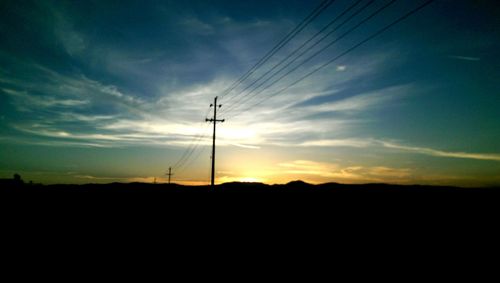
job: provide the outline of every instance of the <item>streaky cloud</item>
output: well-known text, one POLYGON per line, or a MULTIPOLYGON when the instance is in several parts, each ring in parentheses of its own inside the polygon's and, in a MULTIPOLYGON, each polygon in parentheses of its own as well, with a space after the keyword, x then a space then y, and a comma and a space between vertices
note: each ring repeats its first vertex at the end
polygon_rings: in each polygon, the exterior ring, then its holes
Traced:
POLYGON ((450 152, 439 150, 429 148, 405 146, 387 142, 380 142, 384 147, 388 148, 395 149, 422 154, 438 157, 458 158, 463 159, 487 160, 492 161, 500 161, 500 154, 482 153, 453 152, 450 152))
POLYGON ((229 145, 232 145, 238 147, 250 149, 260 149, 260 147, 258 146, 248 145, 236 143, 229 143, 229 145))
POLYGON ((354 139, 337 139, 333 140, 321 140, 307 141, 299 145, 301 146, 310 147, 308 146, 319 147, 343 147, 341 146, 350 147, 355 147, 362 148, 370 146, 372 142, 368 140, 354 139))
POLYGON ((385 148, 426 155, 437 157, 468 159, 491 161, 500 161, 500 154, 494 153, 480 153, 458 152, 454 152, 446 151, 423 147, 416 147, 403 145, 391 142, 372 139, 328 139, 326 140, 312 140, 301 143, 299 146, 324 147, 342 147, 365 148, 381 146, 385 148))
POLYGON ((449 57, 449 58, 461 60, 470 61, 479 61, 482 59, 478 57, 461 56, 453 55, 451 55, 447 57, 449 57))
POLYGON ((29 93, 25 91, 19 91, 11 89, 3 88, 2 87, 2 91, 13 97, 17 98, 19 103, 30 106, 35 108, 44 107, 50 108, 53 107, 65 107, 72 108, 86 105, 90 104, 90 100, 78 99, 69 99, 59 98, 51 96, 45 96, 41 97, 27 94, 29 93))
POLYGON ((380 182, 384 180, 390 180, 394 183, 407 183, 411 182, 411 178, 413 173, 411 169, 407 168, 395 168, 383 166, 362 166, 358 165, 352 166, 343 166, 339 164, 326 162, 320 162, 308 160, 297 160, 290 162, 279 163, 278 166, 284 169, 287 174, 310 176, 318 176, 318 177, 342 180, 342 182, 353 183, 380 182))

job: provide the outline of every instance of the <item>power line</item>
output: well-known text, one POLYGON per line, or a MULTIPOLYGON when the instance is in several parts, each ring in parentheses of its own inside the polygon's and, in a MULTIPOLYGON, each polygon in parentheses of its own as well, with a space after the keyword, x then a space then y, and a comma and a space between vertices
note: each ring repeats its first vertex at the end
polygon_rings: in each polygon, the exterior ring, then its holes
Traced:
MULTIPOLYGON (((288 67, 310 51, 320 43, 336 31, 347 23, 364 10, 374 2, 374 0, 371 0, 362 7, 356 11, 341 23, 332 30, 326 34, 312 45, 305 50, 284 66, 246 94, 240 97, 240 99, 235 102, 227 107, 225 113, 230 111, 240 102, 247 96, 255 91, 288 67)), ((240 94, 244 92, 258 81, 263 78, 294 55, 315 38, 339 19, 347 13, 353 8, 362 1, 357 1, 337 17, 321 30, 308 40, 305 43, 290 54, 284 59, 263 75, 260 77, 249 86, 243 90, 240 94)), ((309 60, 310 60, 318 54, 315 54, 314 55, 306 59, 304 63, 299 66, 305 64, 309 60)), ((330 45, 320 50, 319 54, 332 45, 330 45)), ((393 3, 393 2, 397 0, 393 0, 389 5, 393 3)), ((267 86, 264 90, 270 87, 271 86, 267 86)), ((337 41, 341 39, 336 39, 337 41)), ((263 90, 259 92, 260 94, 263 90)), ((254 97, 254 95, 250 97, 254 97)))
MULTIPOLYGON (((182 163, 183 163, 186 158, 188 154, 192 149, 192 148, 196 146, 203 137, 201 136, 204 134, 204 130, 206 130, 206 125, 194 138, 186 149, 183 153, 182 155, 172 167, 175 168, 176 168, 182 163)), ((211 108, 209 106, 204 116, 207 117, 209 113, 211 108)), ((205 124, 203 121, 199 121, 201 122, 197 125, 200 127, 205 124)))
POLYGON ((181 174, 182 173, 188 168, 197 160, 198 160, 202 153, 207 152, 205 151, 209 148, 205 146, 200 150, 198 150, 198 152, 189 162, 185 163, 185 165, 178 170, 177 175, 181 174))
POLYGON ((175 168, 179 167, 184 161, 187 157, 189 153, 197 144, 202 139, 203 131, 203 130, 207 129, 205 128, 207 127, 203 128, 201 132, 197 134, 185 150, 182 155, 172 167, 175 168))
POLYGON ((257 69, 265 63, 277 52, 285 45, 313 20, 320 14, 330 5, 336 0, 325 0, 318 6, 290 32, 276 45, 249 70, 241 77, 237 80, 221 95, 221 99, 231 92, 233 90, 247 78, 252 75, 255 71, 257 69), (324 5, 328 4, 328 6, 324 5))
POLYGON ((242 76, 237 80, 221 95, 221 99, 222 99, 237 87, 245 80, 249 77, 260 67, 264 64, 282 48, 298 34, 308 25, 313 21, 325 10, 336 0, 325 0, 318 6, 290 32, 276 45, 249 70, 242 76))
MULTIPOLYGON (((392 0, 372 13, 357 24, 332 41, 316 52, 304 60, 299 64, 290 70, 267 86, 252 95, 243 102, 244 103, 249 101, 256 96, 273 86, 278 82, 292 73, 310 61, 317 56, 351 33, 365 23, 380 13, 391 5, 398 0, 392 0)), ((294 62, 290 62, 258 86, 259 87, 261 86, 283 70, 290 66, 294 62)), ((341 24, 345 23, 349 20, 355 15, 367 6, 366 5, 363 7, 341 24)), ((256 87, 253 91, 257 89, 256 87)))
POLYGON ((379 30, 360 42, 356 44, 339 55, 331 59, 312 71, 308 73, 302 77, 298 80, 277 92, 274 93, 255 104, 248 107, 244 110, 237 114, 230 117, 231 118, 238 116, 252 108, 261 104, 267 100, 271 98, 284 92, 315 73, 324 68, 358 48, 366 43, 371 40, 380 35, 392 27, 398 24, 427 6, 434 2, 436 0, 428 0, 419 6, 408 12, 394 21, 383 28, 379 30))
POLYGON ((202 140, 207 137, 208 133, 208 126, 204 127, 203 131, 195 141, 193 144, 193 146, 186 151, 187 153, 181 163, 177 165, 177 171, 183 171, 181 170, 185 169, 185 165, 186 165, 193 154, 199 147, 202 140))
MULTIPOLYGON (((256 64, 260 64, 260 66, 257 65, 253 67, 256 69, 262 65, 272 56, 297 34, 308 24, 313 20, 325 9, 335 1, 333 0, 329 1, 324 1, 300 24, 286 37, 280 42, 281 46, 277 45, 262 59, 256 64), (328 4, 323 7, 326 3, 328 4)), ((174 167, 178 167, 177 171, 183 171, 186 167, 184 166, 193 163, 188 161, 192 155, 197 149, 201 140, 207 136, 207 133, 204 134, 200 133, 194 140, 187 149, 182 156, 174 166, 174 167)), ((211 108, 209 108, 205 116, 207 116, 211 108)), ((253 73, 252 68, 249 72, 253 73)))
MULTIPOLYGON (((179 172, 182 172, 192 164, 193 159, 190 159, 193 154, 199 149, 200 145, 198 143, 196 146, 192 148, 189 152, 188 157, 186 157, 182 164, 179 165, 177 169, 178 174, 179 176, 179 172)), ((204 138, 206 137, 205 135, 204 138)), ((197 154, 196 157, 198 156, 197 154)))

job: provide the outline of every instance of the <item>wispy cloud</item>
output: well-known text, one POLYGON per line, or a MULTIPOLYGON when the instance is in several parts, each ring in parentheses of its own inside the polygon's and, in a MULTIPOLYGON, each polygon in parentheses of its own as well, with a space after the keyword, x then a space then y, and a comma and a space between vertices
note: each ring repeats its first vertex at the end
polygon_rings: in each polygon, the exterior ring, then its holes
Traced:
POLYGON ((448 58, 461 60, 470 61, 479 61, 482 59, 479 57, 475 57, 463 56, 452 55, 448 56, 448 58))
POLYGON ((250 149, 260 149, 260 147, 259 146, 249 145, 242 144, 236 143, 231 143, 228 145, 232 145, 238 147, 250 149))
POLYGON ((73 176, 77 179, 80 179, 84 181, 81 183, 102 183, 119 182, 128 183, 132 182, 149 183, 167 183, 168 179, 161 177, 147 176, 149 177, 122 177, 104 176, 82 175, 77 175, 73 176))
POLYGON ((6 88, 2 88, 2 92, 3 91, 16 99, 16 105, 21 107, 21 109, 36 109, 40 107, 46 108, 57 107, 65 107, 74 109, 75 107, 79 107, 90 104, 90 100, 67 99, 63 99, 52 96, 40 96, 30 95, 25 91, 19 91, 11 89, 6 88))
POLYGON ((331 139, 329 140, 317 140, 307 141, 300 144, 299 143, 300 146, 311 147, 350 147, 365 148, 370 146, 374 144, 372 140, 354 139, 331 139))
POLYGON ((397 150, 403 152, 407 152, 437 157, 451 158, 468 159, 491 161, 500 161, 500 154, 496 153, 481 153, 459 152, 441 150, 424 147, 418 147, 410 146, 369 138, 367 139, 353 138, 351 139, 333 139, 311 140, 296 144, 296 146, 319 147, 342 147, 365 148, 380 148, 380 147, 393 150, 397 150))
POLYGON ((65 50, 70 56, 74 56, 81 55, 85 50, 87 46, 87 42, 81 34, 77 32, 71 27, 69 22, 60 16, 57 18, 59 19, 58 24, 55 29, 55 32, 65 50))
POLYGON ((284 174, 288 174, 299 177, 305 177, 309 176, 309 180, 314 180, 313 176, 321 178, 315 180, 316 184, 320 180, 336 180, 349 183, 357 183, 376 182, 389 181, 393 183, 407 183, 411 182, 411 176, 413 172, 407 168, 394 168, 383 166, 372 166, 368 167, 359 165, 355 166, 344 166, 334 163, 321 162, 306 160, 295 160, 295 161, 277 164, 282 168, 281 173, 284 174))
POLYGON ((348 67, 344 65, 340 65, 336 67, 336 70, 340 72, 342 72, 346 70, 347 68, 348 67))
POLYGON ((180 25, 188 32, 198 34, 205 35, 209 35, 214 33, 215 32, 215 28, 211 25, 194 16, 189 16, 180 21, 180 25))
POLYGON ((407 96, 411 89, 411 85, 403 85, 401 86, 393 86, 383 89, 353 96, 337 101, 323 103, 318 105, 300 107, 300 112, 308 115, 329 112, 345 112, 362 111, 380 105, 386 105, 390 101, 407 96))
MULTIPOLYGON (((42 122, 31 120, 27 115, 23 121, 11 122, 14 128, 25 133, 54 139, 67 144, 74 142, 101 144, 105 146, 146 145, 184 146, 204 131, 205 110, 215 95, 220 95, 237 76, 239 72, 225 70, 213 78, 183 82, 176 77, 182 74, 200 71, 213 73, 213 64, 202 63, 212 52, 190 46, 186 52, 200 59, 188 64, 160 54, 154 50, 144 53, 125 49, 120 46, 111 48, 103 42, 87 43, 88 36, 77 31, 69 18, 60 16, 55 23, 55 31, 66 53, 80 58, 83 65, 88 60, 105 64, 105 71, 114 75, 124 76, 127 80, 148 71, 142 62, 152 62, 146 54, 153 53, 161 68, 156 69, 158 78, 150 77, 146 84, 153 85, 154 93, 135 92, 122 85, 102 81, 80 74, 66 74, 33 62, 11 62, 26 70, 21 78, 8 78, 8 89, 19 92, 27 96, 26 100, 42 98, 26 106, 20 101, 16 102, 17 106, 38 113, 42 104, 45 108, 42 122), (61 112, 61 107, 69 108, 61 112)), ((390 90, 384 90, 379 93, 368 93, 339 101, 302 109, 296 113, 292 108, 295 103, 333 92, 333 85, 352 80, 363 74, 373 72, 385 59, 378 55, 370 60, 360 59, 349 62, 349 69, 344 65, 339 65, 331 70, 337 74, 333 78, 329 72, 304 81, 304 85, 290 90, 286 95, 273 99, 258 109, 259 119, 252 117, 240 117, 236 120, 230 120, 219 128, 219 144, 223 146, 235 146, 255 149, 267 145, 303 144, 308 138, 321 137, 326 127, 338 133, 348 130, 350 124, 356 123, 355 119, 343 120, 311 119, 305 116, 330 112, 352 113, 382 104, 390 100, 390 90)), ((224 61, 229 59, 233 62, 250 64, 261 54, 250 47, 269 38, 262 38, 256 31, 265 30, 267 37, 290 27, 292 22, 285 20, 274 22, 256 19, 247 21, 239 21, 225 17, 210 22, 196 16, 177 16, 183 28, 197 33, 212 34, 217 27, 218 36, 227 36, 232 39, 228 44, 208 48, 226 48, 238 42, 248 45, 248 55, 235 45, 231 50, 234 58, 224 53, 224 61), (242 35, 246 31, 253 31, 248 34, 242 35)), ((292 76, 275 87, 280 87, 294 81, 292 76)), ((65 14, 55 8, 55 14, 65 14)))
MULTIPOLYGON (((16 99, 16 105, 25 109, 54 108, 54 117, 46 117, 46 122, 54 121, 52 126, 36 127, 27 123, 15 123, 15 128, 26 133, 59 139, 58 143, 72 144, 69 140, 74 140, 76 144, 98 144, 105 146, 120 146, 130 144, 183 145, 189 144, 189 140, 201 133, 205 128, 202 123, 194 126, 183 122, 200 116, 199 110, 205 102, 206 97, 222 92, 226 83, 222 81, 213 81, 206 85, 196 85, 186 90, 161 97, 154 101, 148 102, 141 98, 121 92, 116 86, 104 84, 82 76, 75 78, 62 75, 45 67, 35 65, 33 69, 38 70, 38 75, 47 79, 41 82, 33 81, 25 84, 15 79, 1 81, 9 87, 2 87, 2 91, 16 99), (103 97, 112 100, 115 105, 123 106, 121 113, 112 114, 61 112, 59 108, 64 107, 74 110, 80 107, 90 108, 103 104, 103 97), (62 118, 92 125, 93 131, 75 133, 65 127, 62 118), (172 120, 163 119, 162 115, 177 115, 181 118, 172 120), (36 88, 39 95, 31 93, 36 88), (157 112, 155 117, 149 113, 157 112), (167 112, 162 111, 166 106, 167 112)), ((331 147, 338 146, 364 148, 381 146, 390 149, 438 157, 500 161, 500 154, 494 154, 459 152, 451 152, 423 147, 414 147, 370 139, 366 140, 353 138, 341 139, 321 138, 325 128, 332 129, 338 134, 356 120, 310 120, 308 116, 327 112, 342 112, 353 113, 366 110, 379 105, 385 105, 390 101, 406 96, 412 89, 412 85, 398 85, 349 97, 341 100, 303 107, 295 110, 292 103, 281 109, 290 116, 271 110, 265 121, 253 121, 251 116, 230 125, 225 125, 220 130, 221 145, 230 145, 249 148, 257 148, 266 144, 286 146, 331 147)), ((270 104, 271 107, 278 107, 279 100, 270 104)), ((320 91, 313 95, 321 95, 325 92, 320 91)))
POLYGON ((433 149, 431 148, 415 147, 400 145, 388 142, 380 142, 384 147, 394 149, 415 153, 439 157, 455 158, 466 159, 484 160, 493 161, 500 161, 500 154, 490 153, 478 153, 456 152, 451 152, 433 149))

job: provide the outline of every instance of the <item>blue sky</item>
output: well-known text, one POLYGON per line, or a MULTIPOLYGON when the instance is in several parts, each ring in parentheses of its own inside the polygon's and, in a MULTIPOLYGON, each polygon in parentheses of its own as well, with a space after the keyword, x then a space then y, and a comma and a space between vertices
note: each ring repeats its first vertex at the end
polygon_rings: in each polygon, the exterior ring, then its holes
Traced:
MULTIPOLYGON (((79 183, 165 179, 164 172, 177 161, 200 133, 209 133, 210 125, 204 123, 209 104, 250 68, 322 1, 1 1, 0 14, 0 177, 7 177, 18 171, 26 179, 46 183, 79 183)), ((500 105, 498 81, 499 75, 499 31, 498 8, 494 1, 437 1, 393 28, 280 94, 272 95, 425 1, 397 1, 371 20, 268 89, 236 107, 233 103, 245 95, 238 93, 294 50, 355 1, 337 0, 237 89, 221 99, 221 117, 228 120, 218 128, 217 181, 250 180, 279 183, 297 179, 318 183, 332 181, 346 183, 382 182, 478 186, 500 184, 500 105), (266 98, 270 98, 246 112, 247 107, 266 98)), ((177 181, 193 184, 208 182, 210 136, 200 139, 200 145, 184 168, 174 168, 177 181)), ((356 8, 367 7, 313 49, 310 55, 388 2, 363 0, 356 8)))

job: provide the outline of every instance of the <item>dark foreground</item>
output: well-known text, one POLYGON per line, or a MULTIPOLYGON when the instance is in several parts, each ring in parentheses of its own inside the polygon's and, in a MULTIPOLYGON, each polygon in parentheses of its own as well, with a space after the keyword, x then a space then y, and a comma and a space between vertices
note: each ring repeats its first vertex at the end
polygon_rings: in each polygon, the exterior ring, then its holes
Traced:
POLYGON ((209 186, 186 186, 175 184, 122 183, 100 184, 72 185, 40 185, 18 184, 4 185, 0 192, 5 193, 89 193, 97 194, 120 193, 149 194, 205 193, 308 193, 321 194, 325 193, 348 194, 377 194, 381 193, 402 194, 421 194, 464 193, 468 194, 500 192, 500 188, 496 187, 484 188, 465 188, 442 186, 400 185, 378 184, 350 185, 334 183, 329 183, 317 185, 308 184, 300 181, 297 181, 282 185, 268 185, 260 183, 227 183, 216 186, 214 190, 209 186))
POLYGON ((383 219, 394 219, 399 223, 406 223, 412 219, 420 219, 425 215, 429 215, 428 220, 437 221, 440 225, 449 223, 450 217, 474 222, 499 213, 500 188, 466 188, 435 186, 408 186, 381 184, 349 185, 333 183, 313 185, 298 181, 282 185, 269 185, 257 183, 228 183, 216 186, 215 190, 208 186, 183 186, 175 184, 118 183, 106 184, 71 185, 38 185, 20 184, 0 187, 0 212, 14 219, 23 214, 44 220, 55 218, 67 218, 69 223, 81 218, 75 214, 87 219, 89 215, 96 215, 93 221, 103 222, 107 225, 121 219, 143 222, 153 222, 160 227, 168 227, 172 222, 180 222, 184 225, 192 225, 206 228, 205 232, 211 230, 214 221, 226 222, 227 227, 233 227, 237 223, 252 223, 257 219, 268 223, 271 228, 284 223, 320 223, 326 227, 330 227, 344 221, 357 225, 358 221, 374 225, 383 219), (353 217, 358 220, 349 222, 353 217), (188 221, 180 220, 187 217, 188 221))

